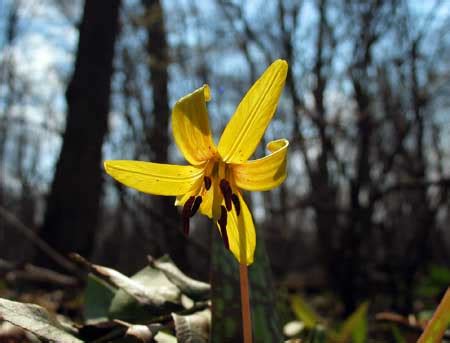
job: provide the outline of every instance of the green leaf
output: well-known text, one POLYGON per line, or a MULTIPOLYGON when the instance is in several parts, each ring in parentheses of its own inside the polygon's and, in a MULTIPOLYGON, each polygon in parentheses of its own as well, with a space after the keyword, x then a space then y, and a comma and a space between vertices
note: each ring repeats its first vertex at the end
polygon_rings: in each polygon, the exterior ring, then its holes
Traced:
POLYGON ((344 343, 349 342, 352 337, 354 343, 363 343, 367 341, 367 318, 368 302, 363 302, 355 311, 355 312, 348 317, 343 324, 337 335, 336 339, 333 340, 338 343, 344 343))
POLYGON ((209 284, 199 281, 193 279, 184 274, 173 262, 169 256, 166 255, 156 260, 154 260, 149 256, 150 265, 164 273, 164 275, 184 293, 190 297, 195 300, 203 300, 207 299, 210 295, 211 287, 209 284))
POLYGON ((183 316, 172 313, 172 317, 174 321, 175 325, 176 337, 179 343, 207 343, 209 338, 209 333, 211 325, 211 311, 208 309, 184 316, 183 316))
POLYGON ((304 323, 307 328, 313 328, 319 323, 324 322, 321 318, 303 299, 303 298, 298 295, 291 296, 291 307, 293 311, 297 318, 304 323))
POLYGON ((433 298, 439 295, 450 283, 450 269, 440 266, 432 265, 428 273, 423 281, 418 285, 417 290, 418 295, 422 297, 428 297, 433 298))
POLYGON ((434 282, 438 283, 442 286, 443 285, 448 285, 450 282, 450 270, 447 268, 442 266, 432 265, 430 269, 430 277, 434 282))
POLYGON ((92 321, 102 321, 107 320, 110 304, 115 294, 115 290, 110 286, 100 279, 92 274, 88 274, 87 285, 84 292, 84 311, 83 311, 85 320, 92 321))
POLYGON ((326 341, 327 337, 325 328, 321 325, 319 324, 313 328, 308 336, 305 340, 305 343, 326 343, 326 341))
POLYGON ((395 343, 406 343, 406 341, 398 327, 392 324, 391 329, 394 340, 395 343))
POLYGON ((16 302, 0 298, 0 317, 6 321, 22 328, 46 340, 59 342, 76 343, 82 341, 65 331, 57 320, 45 309, 37 305, 16 302))
POLYGON ((448 326, 450 322, 450 288, 448 288, 444 296, 434 314, 430 321, 428 323, 424 331, 420 337, 417 343, 428 343, 441 342, 444 333, 448 326))

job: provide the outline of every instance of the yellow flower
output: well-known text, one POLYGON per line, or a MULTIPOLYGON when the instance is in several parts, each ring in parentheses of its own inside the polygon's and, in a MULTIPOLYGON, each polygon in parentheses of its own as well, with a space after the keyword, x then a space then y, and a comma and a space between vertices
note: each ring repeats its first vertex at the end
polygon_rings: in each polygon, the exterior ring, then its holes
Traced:
POLYGON ((216 223, 225 245, 241 264, 249 265, 253 262, 256 239, 252 216, 241 194, 241 190, 256 191, 267 191, 279 185, 286 179, 286 156, 289 143, 285 138, 269 142, 267 146, 270 154, 260 159, 249 161, 273 116, 285 82, 288 67, 285 61, 277 60, 269 67, 245 95, 225 129, 216 147, 210 131, 206 102, 210 100, 210 88, 206 85, 180 99, 175 105, 172 114, 172 128, 176 144, 190 165, 184 166, 138 161, 114 160, 104 162, 106 172, 121 183, 145 193, 177 197, 175 205, 183 207, 182 216, 184 232, 188 235, 189 227, 189 220, 198 210, 216 223))

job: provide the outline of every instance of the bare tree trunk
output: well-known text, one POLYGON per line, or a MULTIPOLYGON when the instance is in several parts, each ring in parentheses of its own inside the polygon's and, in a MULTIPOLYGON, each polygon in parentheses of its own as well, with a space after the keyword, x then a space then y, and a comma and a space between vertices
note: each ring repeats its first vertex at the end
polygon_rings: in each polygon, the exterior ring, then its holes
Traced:
MULTIPOLYGON (((104 137, 107 131, 108 115, 110 107, 110 88, 113 69, 114 45, 118 31, 120 0, 85 0, 74 73, 66 91, 66 97, 68 108, 66 130, 49 197, 43 225, 41 229, 41 237, 56 249, 63 253, 75 251, 83 255, 91 255, 98 219, 102 184, 101 151, 104 137)), ((37 255, 37 262, 42 265, 52 265, 45 256, 37 255)))
MULTIPOLYGON (((435 226, 435 211, 432 207, 427 197, 427 187, 420 188, 411 194, 411 202, 415 210, 415 232, 415 236, 407 243, 408 251, 414 252, 407 261, 403 271, 404 275, 405 284, 410 285, 415 282, 418 271, 426 265, 431 255, 431 249, 430 245, 433 231, 435 226)), ((413 165, 413 178, 420 181, 426 179, 426 164, 424 146, 424 119, 423 112, 427 99, 421 93, 419 85, 417 65, 419 61, 418 50, 418 45, 421 40, 414 40, 411 47, 410 57, 411 89, 411 99, 414 116, 414 124, 416 128, 414 140, 415 140, 415 149, 413 165)), ((414 293, 412 287, 405 287, 400 310, 405 314, 412 308, 414 299, 414 293)))
MULTIPOLYGON (((0 83, 6 85, 5 97, 0 99, 4 104, 4 112, 0 114, 0 204, 5 201, 3 193, 4 184, 6 183, 5 178, 5 164, 6 144, 8 137, 9 120, 11 115, 11 109, 14 103, 14 98, 17 96, 16 91, 16 78, 14 58, 12 52, 5 49, 6 52, 3 57, 3 63, 0 64, 0 83)), ((20 4, 17 3, 12 4, 8 14, 5 32, 5 46, 11 47, 17 35, 17 29, 18 13, 20 4)))
MULTIPOLYGON (((164 14, 162 5, 159 0, 142 0, 146 12, 145 16, 147 20, 147 39, 146 50, 148 54, 149 61, 150 83, 153 95, 152 100, 153 105, 152 112, 152 120, 147 121, 153 124, 146 135, 151 149, 153 161, 158 162, 167 163, 168 159, 168 150, 170 143, 168 135, 170 111, 169 106, 168 84, 169 78, 168 74, 169 56, 168 46, 166 36, 164 14)), ((162 227, 161 232, 164 238, 164 250, 169 253, 174 260, 183 270, 188 271, 189 265, 187 258, 186 246, 184 237, 179 232, 162 227)), ((155 208, 163 217, 172 218, 176 217, 177 213, 172 198, 160 197, 152 199, 155 208)))

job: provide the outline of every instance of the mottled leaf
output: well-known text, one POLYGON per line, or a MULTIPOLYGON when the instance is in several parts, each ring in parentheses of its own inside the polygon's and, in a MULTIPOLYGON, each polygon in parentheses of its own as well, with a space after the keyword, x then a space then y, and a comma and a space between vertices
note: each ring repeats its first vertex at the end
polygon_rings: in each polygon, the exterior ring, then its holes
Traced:
POLYGON ((125 336, 134 338, 136 341, 144 343, 149 343, 154 342, 154 338, 157 333, 161 329, 162 325, 158 324, 152 324, 148 325, 130 325, 126 331, 125 336))
POLYGON ((8 300, 0 298, 0 317, 5 320, 30 332, 44 339, 52 341, 72 343, 83 342, 64 330, 61 325, 47 310, 40 306, 32 304, 27 304, 8 300))
POLYGON ((152 284, 148 285, 144 285, 140 282, 132 279, 113 269, 96 265, 92 265, 93 271, 98 275, 115 287, 125 292, 142 304, 158 308, 163 306, 166 302, 179 303, 180 293, 178 289, 172 285, 168 285, 164 288, 156 287, 152 284))
POLYGON ((115 319, 120 319, 130 321, 140 321, 152 318, 153 316, 171 312, 181 308, 180 302, 181 293, 180 289, 168 280, 162 272, 154 268, 146 267, 134 276, 130 278, 119 272, 114 269, 91 263, 82 257, 76 254, 72 254, 71 258, 78 263, 82 265, 102 280, 117 289, 109 308, 109 317, 115 319))
POLYGON ((96 322, 107 320, 110 304, 115 294, 115 290, 110 286, 94 275, 89 273, 87 283, 84 293, 84 309, 83 311, 85 320, 91 322, 95 321, 96 322))
POLYGON ((155 316, 181 309, 180 301, 181 293, 178 287, 171 283, 161 271, 147 266, 129 279, 135 284, 139 285, 140 289, 145 289, 145 294, 151 297, 155 296, 162 301, 159 306, 142 306, 142 303, 137 300, 135 296, 131 294, 129 289, 122 288, 117 291, 111 303, 109 311, 110 317, 116 319, 121 319, 135 323, 139 323, 145 320, 151 319, 155 316))
POLYGON ((182 291, 183 293, 196 300, 203 300, 209 297, 211 288, 209 284, 193 279, 184 274, 173 262, 167 255, 155 260, 149 256, 150 265, 155 268, 163 272, 166 277, 182 291))
MULTIPOLYGON (((211 266, 212 302, 212 315, 211 342, 242 342, 242 317, 240 303, 239 270, 238 263, 229 251, 225 248, 218 232, 215 228, 212 232, 211 266)), ((276 312, 274 289, 271 278, 270 264, 266 253, 263 235, 258 235, 257 240, 254 263, 249 267, 250 295, 253 335, 254 342, 263 343, 282 342, 283 338, 277 311, 276 312)))
POLYGON ((154 339, 156 343, 178 343, 176 337, 173 336, 164 332, 160 332, 162 331, 158 332, 154 339))
POLYGON ((209 335, 211 323, 211 313, 209 309, 208 309, 188 315, 183 316, 172 313, 172 317, 174 321, 175 325, 176 336, 179 343, 204 343, 208 342, 209 335))

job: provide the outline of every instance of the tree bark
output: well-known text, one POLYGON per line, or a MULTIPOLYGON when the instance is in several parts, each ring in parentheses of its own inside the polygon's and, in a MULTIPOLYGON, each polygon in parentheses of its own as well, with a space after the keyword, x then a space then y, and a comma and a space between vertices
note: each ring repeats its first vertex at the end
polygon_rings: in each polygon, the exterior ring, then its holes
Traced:
MULTIPOLYGON (((43 225, 40 232, 42 238, 61 253, 75 251, 87 257, 91 254, 99 216, 99 208, 102 186, 101 151, 104 138, 107 131, 108 117, 110 107, 111 79, 113 72, 114 45, 118 31, 120 0, 85 0, 84 12, 80 27, 78 48, 73 75, 66 92, 66 97, 68 108, 66 126, 61 150, 49 196, 43 225)), ((51 263, 44 255, 37 255, 37 263, 50 267, 51 263)))
MULTIPOLYGON (((149 83, 153 92, 151 119, 146 121, 152 123, 151 127, 146 128, 146 138, 150 145, 152 155, 151 157, 153 162, 168 163, 168 150, 170 143, 168 134, 170 113, 168 87, 169 77, 168 73, 169 57, 168 45, 167 41, 163 8, 160 0, 142 0, 145 10, 145 16, 147 20, 147 40, 146 49, 149 60, 149 68, 150 76, 149 83)), ((163 250, 170 254, 175 263, 185 271, 189 271, 190 266, 187 257, 186 242, 183 236, 179 232, 163 227, 161 231, 163 236, 164 244, 163 250)), ((164 197, 153 198, 153 205, 156 211, 164 217, 173 218, 178 216, 176 209, 173 205, 173 199, 164 197)))

